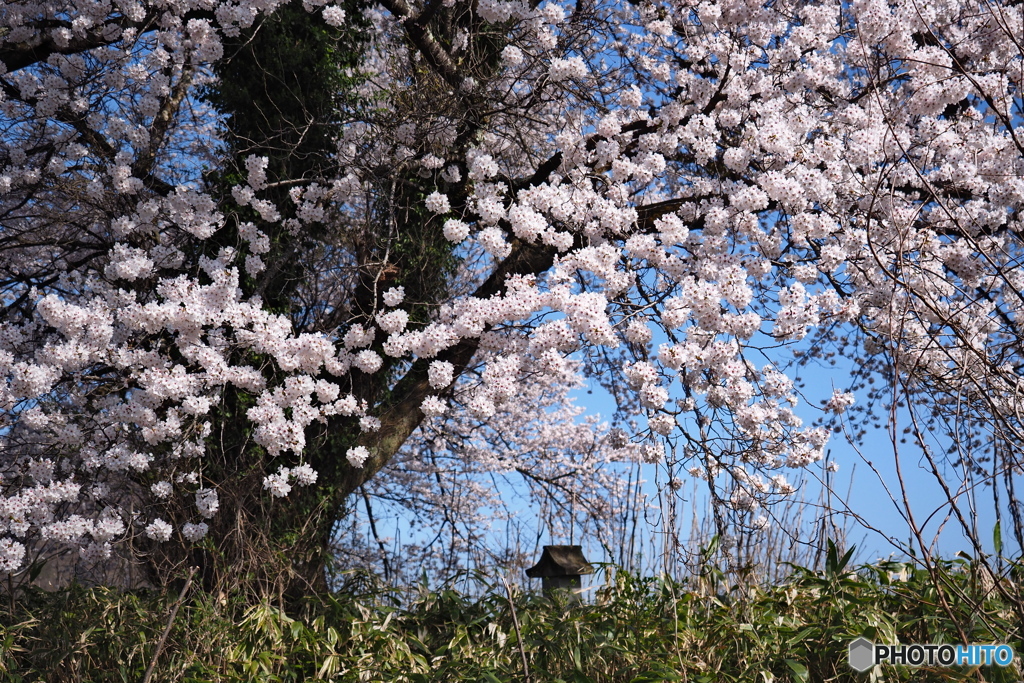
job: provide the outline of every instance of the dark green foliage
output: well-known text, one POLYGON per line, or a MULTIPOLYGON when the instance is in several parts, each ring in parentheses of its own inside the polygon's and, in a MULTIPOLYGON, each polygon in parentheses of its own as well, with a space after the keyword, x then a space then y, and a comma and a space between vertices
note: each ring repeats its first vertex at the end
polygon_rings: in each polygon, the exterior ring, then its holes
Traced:
MULTIPOLYGON (((343 4, 348 22, 339 30, 331 27, 296 1, 286 4, 235 38, 225 39, 225 58, 216 64, 217 83, 206 90, 202 96, 226 117, 225 154, 221 167, 207 175, 207 181, 222 200, 222 210, 228 218, 226 228, 205 246, 210 256, 224 245, 237 246, 237 221, 253 221, 267 233, 273 246, 266 258, 272 266, 258 288, 269 310, 291 314, 294 292, 303 275, 302 251, 309 248, 311 235, 292 235, 281 229, 279 222, 263 222, 253 209, 240 209, 230 198, 230 187, 246 183, 245 159, 252 155, 266 157, 269 188, 261 192, 260 198, 270 200, 288 219, 295 208, 287 193, 294 187, 329 176, 345 117, 359 104, 354 92, 361 79, 356 69, 366 35, 360 0, 349 0, 343 4)), ((245 283, 251 291, 258 285, 251 280, 245 283)))
POLYGON ((254 155, 267 156, 270 161, 268 176, 271 180, 315 179, 327 172, 345 112, 356 101, 351 90, 359 81, 353 74, 363 46, 360 4, 350 0, 344 4, 348 22, 343 29, 334 29, 296 2, 285 5, 236 38, 225 41, 225 58, 215 65, 219 83, 206 92, 206 99, 227 116, 227 140, 230 153, 240 156, 254 155))
MULTIPOLYGON (((709 568, 691 582, 677 583, 616 572, 594 595, 594 604, 562 604, 534 595, 513 593, 511 602, 502 586, 471 599, 451 589, 399 592, 375 586, 365 577, 354 577, 339 594, 305 604, 301 618, 284 615, 274 601, 251 604, 238 597, 193 592, 180 610, 156 670, 156 681, 247 683, 254 681, 524 681, 521 647, 528 661, 530 680, 538 682, 743 681, 1018 681, 1020 668, 984 667, 978 675, 963 669, 920 669, 889 667, 858 675, 845 664, 847 643, 862 635, 879 642, 959 642, 961 628, 972 643, 1005 642, 1022 651, 1021 628, 1005 598, 978 585, 976 565, 959 560, 937 565, 938 587, 930 573, 909 563, 890 562, 848 569, 838 561, 823 573, 797 568, 786 583, 772 587, 723 585, 724 576, 709 568), (952 612, 940 607, 939 592, 946 597, 952 612), (513 620, 513 610, 523 635, 520 643, 513 620)), ((33 592, 20 596, 13 612, 0 612, 0 681, 92 682, 138 681, 149 663, 176 594, 125 593, 74 586, 57 594, 33 592)), ((1024 597, 1017 579, 1004 582, 1007 595, 1018 602, 1024 597)))

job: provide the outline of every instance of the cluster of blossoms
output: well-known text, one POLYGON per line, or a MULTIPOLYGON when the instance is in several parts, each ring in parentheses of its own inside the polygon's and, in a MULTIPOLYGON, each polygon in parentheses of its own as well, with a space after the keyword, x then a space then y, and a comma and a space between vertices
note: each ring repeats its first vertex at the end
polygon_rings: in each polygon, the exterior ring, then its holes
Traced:
MULTIPOLYGON (((408 387, 415 418, 452 415, 451 390, 479 350, 487 359, 457 408, 476 421, 492 419, 513 401, 525 377, 565 377, 572 353, 593 361, 586 371, 616 386, 623 409, 645 414, 652 435, 673 439, 712 419, 742 465, 703 462, 704 476, 746 477, 731 500, 736 510, 756 510, 758 492, 782 491, 739 471, 805 467, 822 459, 829 430, 802 425, 792 384, 774 363, 758 368, 749 358, 848 328, 867 341, 863 353, 892 361, 941 405, 967 406, 1015 442, 1022 437, 1019 323, 1023 311, 1024 154, 1020 134, 1023 55, 1011 27, 1022 25, 1022 5, 996 2, 978 11, 955 2, 824 2, 719 0, 579 4, 571 14, 557 2, 425 3, 391 0, 367 12, 374 36, 365 56, 367 98, 390 103, 394 111, 348 124, 338 143, 339 174, 293 187, 287 209, 268 200, 268 159, 252 156, 231 201, 257 213, 262 224, 241 223, 234 246, 213 247, 228 221, 198 176, 208 123, 180 108, 223 55, 222 42, 280 4, 273 0, 106 3, 10 1, 0 15, 0 239, 0 306, 0 571, 17 571, 32 540, 71 544, 97 559, 134 525, 153 541, 202 539, 220 504, 214 487, 202 479, 202 460, 218 403, 227 390, 248 394, 254 441, 270 455, 302 462, 311 429, 350 425, 347 467, 362 469, 388 461, 398 421, 362 390, 367 384, 408 387), (388 206, 380 169, 411 169, 424 184, 422 219, 465 263, 436 301, 407 301, 403 287, 370 288, 369 305, 356 294, 370 271, 383 283, 389 264, 360 235, 331 242, 310 225, 367 225, 388 206), (337 257, 318 274, 336 299, 300 302, 295 318, 272 312, 243 278, 259 282, 277 267, 268 225, 283 235, 304 235, 337 257), (418 24, 459 9, 507 31, 503 38, 455 32, 440 42, 418 24), (151 493, 149 516, 133 519, 117 509, 116 489, 151 493), (192 518, 176 528, 159 516, 161 501, 193 495, 192 518), (412 91, 405 70, 430 67, 430 98, 412 91), (471 49, 494 58, 455 59, 471 49)), ((317 481, 318 473, 302 464, 267 475, 262 486, 274 498, 317 481)), ((344 27, 347 14, 336 5, 308 2, 318 21, 344 27)), ((655 460, 659 447, 626 440, 633 459, 655 460)), ((839 391, 824 406, 843 414, 855 399, 839 391)))
POLYGON ((290 480, 300 486, 309 486, 316 482, 318 475, 308 464, 303 464, 293 468, 280 467, 277 472, 264 478, 263 485, 274 497, 285 497, 291 490, 290 480))
MULTIPOLYGON (((524 567, 531 558, 509 538, 503 523, 507 520, 531 529, 546 528, 555 537, 571 533, 602 543, 614 542, 617 521, 631 505, 629 481, 621 474, 636 462, 649 462, 658 457, 651 444, 633 442, 574 403, 570 394, 582 386, 577 365, 569 362, 558 372, 527 374, 516 381, 516 396, 495 407, 493 415, 482 422, 467 407, 480 389, 475 379, 464 375, 452 390, 450 418, 429 419, 395 458, 395 462, 367 484, 367 493, 374 497, 373 515, 418 520, 417 530, 431 537, 444 534, 447 524, 455 527, 459 552, 481 562, 498 550, 524 567), (527 503, 496 519, 494 511, 506 507, 510 490, 527 503)), ((412 579, 426 572, 440 577, 458 568, 461 560, 441 544, 421 544, 404 531, 389 541, 402 549, 388 560, 395 572, 412 579)), ((346 549, 370 560, 380 561, 380 548, 374 543, 346 549)), ((489 353, 486 361, 501 361, 489 353)), ((365 509, 355 513, 364 521, 365 509)))

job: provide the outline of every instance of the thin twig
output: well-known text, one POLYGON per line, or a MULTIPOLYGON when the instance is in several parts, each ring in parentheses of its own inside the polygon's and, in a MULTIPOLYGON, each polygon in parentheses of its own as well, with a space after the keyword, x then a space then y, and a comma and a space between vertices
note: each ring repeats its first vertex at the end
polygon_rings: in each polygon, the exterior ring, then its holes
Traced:
POLYGON ((506 578, 502 575, 501 580, 505 587, 511 612, 514 627, 517 637, 517 644, 522 660, 524 679, 524 683, 530 683, 530 678, 527 657, 523 643, 522 634, 518 620, 516 610, 513 599, 511 588, 506 578))
POLYGON ((198 567, 193 566, 190 570, 186 581, 180 593, 178 598, 172 608, 168 621, 162 634, 157 644, 156 649, 149 665, 142 679, 141 683, 149 683, 159 657, 164 647, 178 610, 186 596, 198 567))

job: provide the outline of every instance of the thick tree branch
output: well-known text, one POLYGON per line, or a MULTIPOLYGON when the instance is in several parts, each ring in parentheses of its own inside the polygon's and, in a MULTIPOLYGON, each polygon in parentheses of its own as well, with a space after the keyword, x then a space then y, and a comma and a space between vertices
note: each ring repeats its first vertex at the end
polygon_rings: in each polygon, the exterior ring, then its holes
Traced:
POLYGON ((458 91, 462 86, 462 79, 458 73, 458 69, 452 58, 444 48, 435 38, 425 22, 421 22, 413 18, 414 12, 411 6, 404 0, 382 0, 381 4, 398 19, 404 22, 406 33, 413 44, 418 48, 424 59, 445 82, 458 91))
POLYGON ((140 21, 133 21, 123 16, 114 17, 109 21, 85 31, 84 35, 71 37, 65 44, 58 44, 53 35, 53 30, 63 28, 71 30, 71 23, 63 20, 48 20, 30 24, 38 29, 34 37, 39 41, 0 44, 0 60, 6 67, 8 72, 13 72, 41 62, 46 62, 53 54, 71 55, 110 45, 120 40, 123 30, 127 28, 142 29, 153 24, 157 13, 149 13, 140 21))
MULTIPOLYGON (((360 444, 367 447, 371 455, 361 468, 351 468, 350 478, 343 486, 346 493, 351 493, 381 470, 393 457, 425 418, 419 407, 426 397, 437 392, 429 384, 427 370, 432 360, 444 360, 453 364, 456 377, 460 376, 470 364, 479 346, 479 337, 464 340, 438 355, 436 359, 418 359, 391 392, 395 398, 379 417, 382 426, 378 432, 364 435, 360 444)), ((473 294, 475 298, 485 299, 503 291, 507 278, 511 275, 541 274, 552 267, 557 252, 553 247, 526 243, 516 240, 510 253, 473 294)))
POLYGON ((191 65, 187 65, 182 74, 168 95, 162 100, 160 108, 154 118, 150 128, 149 147, 136 162, 133 168, 133 175, 142 179, 145 184, 152 189, 151 183, 162 182, 150 176, 158 153, 176 116, 179 109, 187 94, 193 79, 194 71, 191 65))

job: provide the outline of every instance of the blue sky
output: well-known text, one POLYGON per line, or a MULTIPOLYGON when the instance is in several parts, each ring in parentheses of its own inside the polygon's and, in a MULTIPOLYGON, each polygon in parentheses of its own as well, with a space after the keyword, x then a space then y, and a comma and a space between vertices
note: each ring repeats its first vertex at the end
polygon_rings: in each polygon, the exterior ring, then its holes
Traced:
MULTIPOLYGON (((825 477, 830 476, 837 513, 849 509, 848 539, 858 546, 858 559, 869 561, 894 555, 898 558, 907 557, 893 541, 905 548, 918 545, 911 537, 902 502, 905 494, 915 521, 923 529, 922 538, 942 557, 949 558, 960 552, 973 556, 975 551, 955 518, 947 518, 949 509, 947 496, 930 471, 920 449, 911 443, 894 443, 887 429, 869 429, 860 441, 852 442, 847 433, 833 434, 828 447, 829 460, 838 464, 839 471, 826 475, 823 462, 809 469, 803 478, 804 500, 818 501, 825 477), (901 489, 899 471, 905 485, 901 489)), ((800 372, 806 387, 802 390, 811 405, 830 396, 833 387, 842 388, 850 381, 850 367, 839 362, 834 368, 808 367, 800 372)), ((965 511, 974 510, 978 538, 987 553, 994 553, 993 534, 996 519, 990 489, 976 490, 973 503, 965 492, 961 496, 961 508, 965 511)), ((614 409, 613 401, 598 386, 577 394, 578 402, 592 412, 610 415, 614 409)), ((642 465, 648 495, 653 501, 658 493, 657 479, 665 482, 664 465, 642 465)), ((687 498, 686 506, 707 509, 707 496, 687 483, 678 493, 687 498)), ((795 409, 808 424, 820 415, 820 411, 804 402, 795 409)), ((1018 555, 1007 528, 1003 534, 1004 552, 1011 556, 1018 555)), ((944 474, 952 487, 959 483, 959 473, 947 464, 944 474)), ((899 414, 897 436, 908 417, 899 414)), ((786 474, 793 479, 799 473, 789 470, 786 474)), ((784 511, 776 510, 778 517, 785 516, 784 511)))

